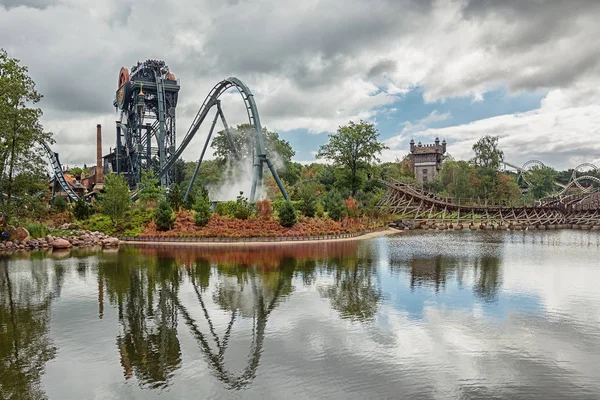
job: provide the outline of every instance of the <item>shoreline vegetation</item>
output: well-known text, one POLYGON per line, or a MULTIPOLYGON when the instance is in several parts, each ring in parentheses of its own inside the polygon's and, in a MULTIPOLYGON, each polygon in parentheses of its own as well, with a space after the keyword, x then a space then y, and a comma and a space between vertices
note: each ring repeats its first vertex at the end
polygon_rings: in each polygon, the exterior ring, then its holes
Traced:
MULTIPOLYGON (((385 227, 391 222, 410 216, 392 215, 390 206, 385 204, 386 180, 416 185, 414 157, 410 153, 400 160, 382 162, 379 157, 386 148, 375 125, 369 121, 349 122, 330 134, 327 143, 320 146, 314 163, 304 164, 294 161, 295 152, 288 141, 264 127, 262 133, 269 156, 277 161, 274 166, 281 181, 281 188, 265 167, 261 193, 247 197, 238 189, 249 187, 248 166, 252 164, 255 132, 251 125, 244 124, 217 132, 210 145, 216 158, 198 163, 176 159, 166 182, 159 182, 156 160, 145 164, 140 176, 128 180, 129 175, 111 173, 95 175, 102 187, 86 188, 81 184, 91 170, 85 165, 65 170, 64 175, 80 189, 78 200, 68 203, 66 194, 50 182, 57 191, 49 190, 44 144, 53 145, 52 133, 44 131, 39 119, 43 111, 35 106, 42 98, 25 66, 0 48, 0 70, 8 77, 1 82, 0 93, 10 93, 0 99, 0 144, 12 143, 0 155, 0 248, 57 247, 82 246, 95 239, 113 243, 116 237, 154 239, 164 242, 185 241, 236 241, 248 238, 246 242, 264 241, 281 243, 287 238, 300 241, 328 237, 341 238, 385 227)), ((438 197, 496 202, 529 204, 552 193, 555 186, 577 172, 572 170, 559 172, 547 167, 534 168, 521 175, 499 168, 505 159, 496 137, 485 136, 473 145, 474 157, 470 160, 455 160, 445 153, 437 174, 428 180, 421 179, 425 189, 438 197)), ((444 216, 441 222, 431 221, 422 229, 450 228, 444 216)), ((472 229, 480 229, 476 221, 469 221, 472 229)), ((408 225, 415 227, 420 223, 414 219, 408 225)))

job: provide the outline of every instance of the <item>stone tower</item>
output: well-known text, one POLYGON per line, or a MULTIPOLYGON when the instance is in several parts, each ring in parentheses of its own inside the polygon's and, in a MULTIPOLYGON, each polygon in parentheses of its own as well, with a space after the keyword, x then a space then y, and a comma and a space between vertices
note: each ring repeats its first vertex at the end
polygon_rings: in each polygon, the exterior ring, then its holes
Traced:
POLYGON ((440 169, 443 156, 446 152, 446 141, 444 140, 440 143, 439 138, 436 138, 434 144, 427 144, 423 145, 420 141, 416 146, 414 140, 411 140, 410 145, 410 151, 414 166, 414 170, 413 170, 416 181, 419 184, 423 184, 433 180, 437 177, 440 169))

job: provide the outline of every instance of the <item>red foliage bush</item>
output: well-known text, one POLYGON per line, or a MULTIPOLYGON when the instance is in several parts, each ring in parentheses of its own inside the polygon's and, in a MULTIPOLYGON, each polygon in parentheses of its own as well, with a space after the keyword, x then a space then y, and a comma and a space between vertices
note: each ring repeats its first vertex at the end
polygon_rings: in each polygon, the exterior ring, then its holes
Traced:
POLYGON ((163 232, 157 230, 156 225, 152 222, 147 225, 141 236, 160 237, 210 237, 233 238, 256 237, 300 237, 332 235, 358 232, 376 226, 368 223, 366 219, 348 218, 341 222, 337 222, 327 218, 300 218, 297 224, 290 228, 282 227, 274 218, 253 217, 243 220, 213 214, 205 227, 195 226, 193 214, 188 210, 179 211, 173 229, 163 232))
POLYGON ((259 216, 264 219, 268 219, 271 218, 272 214, 272 208, 271 201, 268 199, 264 199, 266 200, 258 201, 256 204, 257 211, 259 216))

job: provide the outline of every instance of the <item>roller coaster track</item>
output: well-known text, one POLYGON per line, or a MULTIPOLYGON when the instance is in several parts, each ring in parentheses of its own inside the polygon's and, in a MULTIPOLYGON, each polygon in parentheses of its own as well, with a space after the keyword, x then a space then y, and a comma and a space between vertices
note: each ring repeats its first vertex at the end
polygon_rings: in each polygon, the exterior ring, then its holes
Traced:
POLYGON ((388 190, 380 205, 386 207, 392 214, 400 216, 416 221, 440 221, 444 223, 468 223, 473 224, 522 225, 527 226, 576 224, 600 226, 600 192, 595 191, 591 193, 554 198, 544 203, 528 206, 505 202, 495 203, 472 199, 451 199, 438 197, 420 188, 394 181, 382 181, 388 190))
MULTIPOLYGON (((256 131, 256 159, 254 163, 254 175, 250 197, 251 202, 254 200, 256 190, 262 181, 262 164, 266 163, 271 171, 282 193, 286 199, 289 198, 270 160, 267 158, 260 120, 256 104, 252 93, 248 87, 240 80, 234 77, 229 77, 215 85, 206 97, 191 125, 176 151, 171 155, 165 165, 161 166, 158 176, 161 180, 175 164, 198 131, 213 106, 218 106, 218 100, 220 96, 230 88, 235 87, 241 95, 245 105, 250 125, 254 127, 256 131)), ((221 112, 221 118, 225 124, 224 118, 221 112)), ((209 135, 205 149, 210 139, 210 133, 209 135)), ((211 129, 211 134, 214 127, 214 122, 211 129)))
POLYGON ((63 173, 62 166, 60 162, 58 153, 53 152, 49 145, 44 142, 41 142, 47 153, 50 160, 56 181, 57 181, 68 196, 71 201, 75 202, 79 200, 79 196, 76 194, 68 183, 63 173))

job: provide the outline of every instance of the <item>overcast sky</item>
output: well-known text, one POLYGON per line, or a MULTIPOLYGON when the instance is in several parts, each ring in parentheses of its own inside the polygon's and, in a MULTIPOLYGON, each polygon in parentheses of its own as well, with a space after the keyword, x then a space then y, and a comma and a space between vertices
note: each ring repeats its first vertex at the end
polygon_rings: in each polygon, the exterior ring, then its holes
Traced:
MULTIPOLYGON (((159 0, 0 0, 0 46, 27 66, 43 97, 44 129, 54 132, 62 164, 95 163, 95 126, 103 124, 105 154, 114 143, 115 121, 119 116, 112 107, 119 69, 149 58, 164 60, 181 81, 177 137, 182 138, 207 93, 219 80, 232 75, 244 80, 255 94, 263 125, 278 132, 295 147, 297 161, 310 161, 329 134, 350 120, 365 119, 374 122, 390 148, 382 158, 390 161, 407 153, 409 139, 431 143, 436 136, 447 139, 449 153, 456 158, 470 158, 472 143, 485 134, 497 135, 508 160, 517 164, 536 158, 556 168, 571 168, 582 162, 600 162, 600 1, 590 0, 439 0, 303 0, 159 0)), ((243 123, 244 112, 238 97, 226 96, 223 103, 230 124, 243 123)), ((203 137, 197 137, 183 155, 187 159, 196 159, 201 151, 203 137)))

